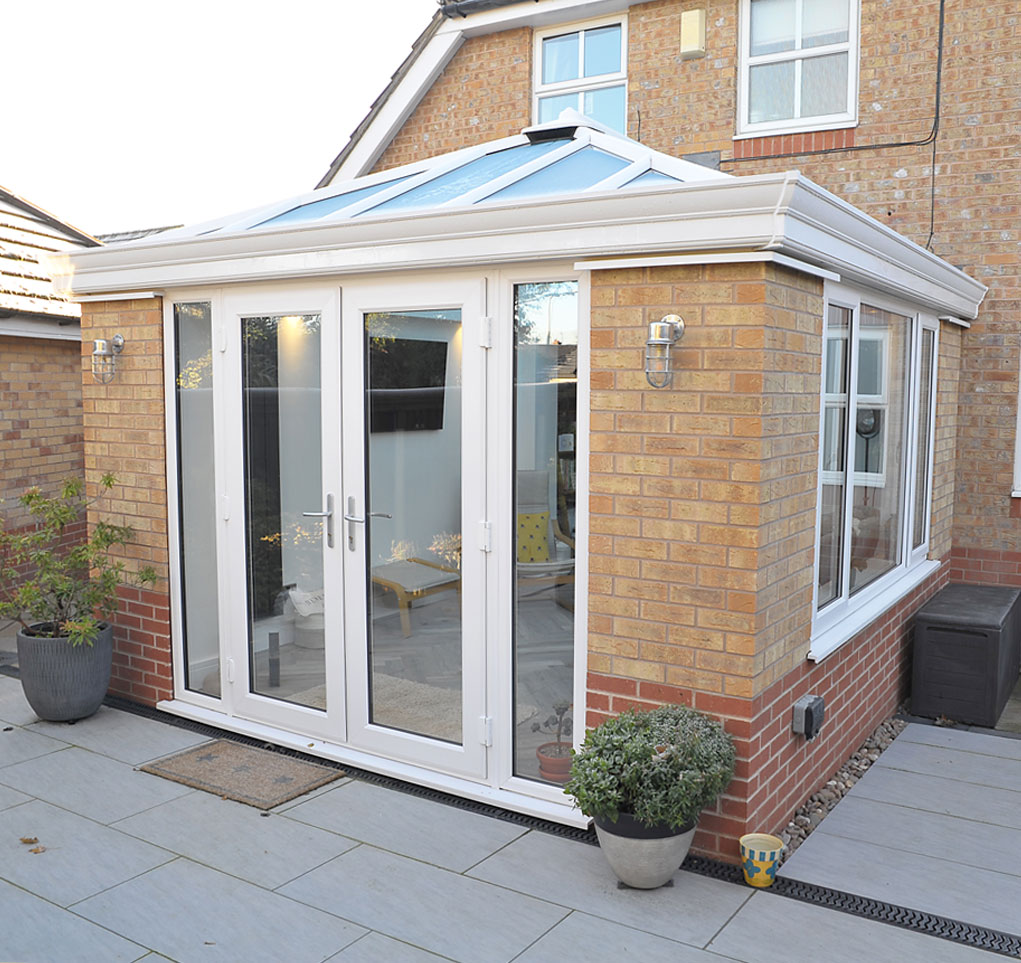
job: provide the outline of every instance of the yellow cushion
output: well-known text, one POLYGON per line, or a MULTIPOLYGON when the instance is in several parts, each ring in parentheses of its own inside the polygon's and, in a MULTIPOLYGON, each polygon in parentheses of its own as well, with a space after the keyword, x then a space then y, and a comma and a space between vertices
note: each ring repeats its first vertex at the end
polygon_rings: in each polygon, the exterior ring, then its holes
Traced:
POLYGON ((517 562, 550 562, 549 543, 549 511, 534 513, 520 513, 517 518, 517 562))

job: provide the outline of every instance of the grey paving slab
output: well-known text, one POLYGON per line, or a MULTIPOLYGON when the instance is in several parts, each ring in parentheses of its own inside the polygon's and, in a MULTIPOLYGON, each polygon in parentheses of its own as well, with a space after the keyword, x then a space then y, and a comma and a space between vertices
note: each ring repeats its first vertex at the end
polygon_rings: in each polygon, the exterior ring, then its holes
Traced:
POLYGON ((74 911, 84 917, 146 945, 180 963, 252 960, 322 961, 365 934, 363 928, 256 886, 181 858, 74 905, 74 911))
POLYGON ((0 781, 10 787, 105 824, 122 819, 192 791, 186 787, 147 773, 133 771, 131 766, 77 747, 72 747, 0 769, 0 781))
POLYGON ((0 881, 0 904, 3 908, 3 923, 0 932, 0 955, 3 959, 28 963, 48 963, 73 960, 77 963, 128 963, 145 958, 148 954, 148 949, 64 910, 11 884, 0 881))
POLYGON ((0 811, 23 803, 29 801, 30 797, 0 784, 0 811))
POLYGON ((589 963, 619 963, 623 960, 641 961, 641 963, 721 963, 722 957, 713 953, 575 911, 515 959, 515 963, 549 963, 574 960, 589 963))
POLYGON ((1021 936, 1021 877, 956 863, 938 856, 943 849, 959 845, 956 839, 934 840, 933 855, 910 853, 862 841, 816 832, 781 866, 780 875, 1011 933, 1021 936))
POLYGON ((679 871, 673 878, 673 886, 652 891, 620 890, 610 869, 598 847, 537 832, 530 832, 472 870, 469 875, 608 920, 696 946, 704 946, 749 896, 752 891, 731 884, 679 871))
POLYGON ((981 754, 996 756, 1008 759, 1021 760, 1021 739, 993 735, 945 727, 911 724, 898 736, 898 740, 948 748, 960 749, 981 754))
POLYGON ((383 849, 461 872, 476 864, 523 834, 526 830, 516 825, 407 794, 356 781, 344 785, 287 811, 289 817, 357 839, 383 849))
POLYGON ((393 938, 464 963, 501 963, 511 960, 568 914, 566 909, 477 880, 368 846, 359 846, 276 891, 337 914, 393 938))
POLYGON ((902 742, 898 739, 881 755, 875 766, 918 772, 997 788, 1008 789, 1021 792, 1021 761, 967 751, 906 741, 902 742))
POLYGON ((1021 831, 957 816, 952 816, 856 797, 848 797, 842 801, 817 828, 816 833, 824 833, 870 842, 877 845, 925 855, 939 854, 940 858, 1021 877, 1021 831))
POLYGON ((1021 830, 1021 793, 889 768, 873 766, 865 777, 854 786, 847 798, 864 798, 972 819, 1021 830))
POLYGON ((788 899, 764 892, 757 892, 711 943, 708 949, 744 963, 787 962, 824 960, 828 963, 861 963, 865 961, 896 961, 900 963, 990 963, 998 958, 986 951, 953 943, 930 936, 788 899))
POLYGON ((95 715, 70 725, 66 723, 36 722, 30 730, 47 735, 133 765, 138 765, 210 741, 208 737, 124 711, 103 706, 95 715))
POLYGON ((36 722, 38 719, 25 698, 19 680, 6 676, 0 675, 0 720, 8 724, 23 726, 36 722))
POLYGON ((374 932, 370 933, 331 958, 327 963, 437 963, 445 958, 421 949, 374 932))
POLYGON ((117 884, 174 858, 174 854, 117 832, 90 820, 34 799, 22 806, 0 812, 0 876, 44 898, 65 906, 117 884), (22 844, 20 838, 36 838, 45 852, 32 853, 33 846, 22 844))
POLYGON ((67 748, 67 744, 25 728, 15 727, 9 729, 5 727, 0 730, 0 772, 5 767, 67 748))
POLYGON ((113 824, 116 829, 188 857, 195 861, 270 889, 275 888, 357 845, 355 841, 275 814, 266 816, 254 808, 204 792, 193 792, 113 824))

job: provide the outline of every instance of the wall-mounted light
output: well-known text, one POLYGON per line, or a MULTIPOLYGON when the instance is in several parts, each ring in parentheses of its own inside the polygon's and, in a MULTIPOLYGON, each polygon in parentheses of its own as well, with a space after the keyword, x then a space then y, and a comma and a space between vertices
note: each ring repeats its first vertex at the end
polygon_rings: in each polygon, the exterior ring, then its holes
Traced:
POLYGON ((124 339, 122 335, 118 334, 111 339, 95 339, 92 354, 92 374, 95 381, 104 384, 111 383, 116 373, 116 360, 124 346, 124 339))
POLYGON ((645 373, 650 386, 660 388, 669 386, 673 379, 670 350, 672 345, 684 334, 684 321, 679 315, 671 314, 663 317, 660 321, 650 322, 645 358, 645 373))

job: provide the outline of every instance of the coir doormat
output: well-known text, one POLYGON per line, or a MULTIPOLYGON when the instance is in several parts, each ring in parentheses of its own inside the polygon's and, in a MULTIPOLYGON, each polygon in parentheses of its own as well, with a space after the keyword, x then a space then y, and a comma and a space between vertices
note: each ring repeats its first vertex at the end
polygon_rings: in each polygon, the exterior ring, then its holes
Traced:
POLYGON ((268 810, 343 776, 343 771, 296 759, 282 754, 248 746, 229 740, 218 740, 139 767, 143 771, 261 809, 268 810))

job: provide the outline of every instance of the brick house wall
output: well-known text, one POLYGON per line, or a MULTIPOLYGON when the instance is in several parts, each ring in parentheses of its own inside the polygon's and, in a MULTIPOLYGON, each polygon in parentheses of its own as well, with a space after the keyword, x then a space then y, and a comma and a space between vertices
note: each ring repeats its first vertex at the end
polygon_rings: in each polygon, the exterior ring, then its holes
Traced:
POLYGON ((115 551, 130 572, 151 565, 160 580, 150 588, 120 587, 121 605, 115 620, 114 661, 110 692, 150 705, 172 697, 166 475, 162 319, 162 298, 139 300, 120 300, 82 304, 83 343, 121 333, 126 340, 115 379, 109 384, 97 384, 86 370, 82 383, 86 449, 85 476, 90 491, 95 489, 102 474, 112 472, 119 482, 93 510, 90 521, 102 518, 114 523, 131 525, 136 530, 131 544, 115 551))

